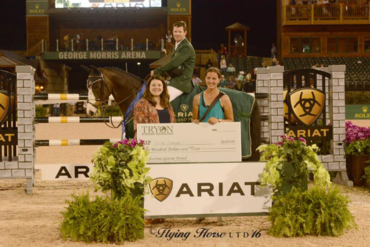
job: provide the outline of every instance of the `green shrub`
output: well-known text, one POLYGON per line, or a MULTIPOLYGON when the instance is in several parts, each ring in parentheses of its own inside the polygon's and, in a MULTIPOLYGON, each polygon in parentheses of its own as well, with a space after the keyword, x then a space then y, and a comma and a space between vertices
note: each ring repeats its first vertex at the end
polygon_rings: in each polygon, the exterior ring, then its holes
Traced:
POLYGON ((67 200, 68 207, 66 211, 61 213, 64 217, 61 228, 61 232, 64 239, 71 238, 72 240, 88 242, 116 242, 133 241, 144 238, 144 222, 143 218, 144 210, 141 206, 141 202, 140 198, 133 199, 129 194, 119 199, 112 199, 107 196, 103 198, 98 196, 93 200, 90 199, 89 191, 85 194, 79 195, 72 194, 72 201, 67 200))
POLYGON ((43 105, 37 105, 36 108, 36 117, 46 117, 46 112, 47 112, 46 108, 43 107, 43 105))
POLYGON ((270 234, 277 237, 294 237, 308 235, 338 236, 343 234, 346 229, 358 228, 348 208, 349 199, 345 196, 341 195, 341 192, 339 188, 332 186, 327 189, 323 187, 316 186, 302 193, 302 192, 294 188, 291 192, 279 197, 274 197, 274 204, 270 211, 269 219, 272 223, 270 234))
POLYGON ((368 91, 349 91, 345 93, 345 102, 350 105, 353 104, 368 104, 370 101, 370 92, 368 91))
POLYGON ((356 140, 350 143, 345 146, 345 151, 347 155, 370 155, 370 138, 367 138, 363 140, 356 140))

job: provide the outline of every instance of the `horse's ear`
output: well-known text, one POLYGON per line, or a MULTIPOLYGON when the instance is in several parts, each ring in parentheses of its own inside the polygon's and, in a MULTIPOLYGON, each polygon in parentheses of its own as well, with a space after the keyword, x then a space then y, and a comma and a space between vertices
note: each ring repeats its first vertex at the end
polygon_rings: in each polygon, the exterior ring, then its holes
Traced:
POLYGON ((88 66, 81 65, 80 67, 88 73, 89 73, 93 70, 92 69, 87 67, 88 66))
POLYGON ((94 65, 90 65, 90 67, 91 67, 93 71, 100 73, 99 69, 95 66, 94 65))

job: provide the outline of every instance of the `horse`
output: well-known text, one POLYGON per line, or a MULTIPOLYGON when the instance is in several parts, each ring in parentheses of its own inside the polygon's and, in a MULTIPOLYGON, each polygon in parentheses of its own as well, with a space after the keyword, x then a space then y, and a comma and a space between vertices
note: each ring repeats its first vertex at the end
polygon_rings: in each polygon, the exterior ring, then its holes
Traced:
MULTIPOLYGON (((126 138, 133 138, 132 116, 134 105, 132 102, 138 100, 137 95, 139 91, 143 89, 144 81, 132 74, 117 68, 100 68, 92 67, 89 71, 89 75, 87 81, 87 88, 93 93, 96 102, 95 107, 107 107, 108 100, 110 95, 113 95, 114 99, 124 115, 123 117, 124 121, 123 123, 126 130, 126 138)), ((244 108, 245 103, 238 103, 235 99, 241 101, 242 97, 253 97, 244 93, 230 89, 219 89, 228 95, 232 101, 235 120, 245 124, 244 118, 248 118, 248 125, 247 129, 250 134, 252 145, 248 144, 251 151, 247 158, 243 158, 243 160, 254 161, 259 160, 259 154, 256 150, 261 143, 261 127, 260 112, 256 100, 253 99, 253 103, 251 106, 251 114, 241 111, 241 104, 244 108), (239 112, 235 112, 237 108, 239 112)), ((174 108, 178 122, 190 122, 192 114, 192 104, 183 104, 182 100, 188 98, 187 100, 192 102, 192 97, 204 89, 198 86, 197 85, 191 93, 182 95, 173 101, 171 103, 174 108), (181 108, 177 112, 176 108, 181 108), (178 121, 181 116, 182 121, 178 121)))

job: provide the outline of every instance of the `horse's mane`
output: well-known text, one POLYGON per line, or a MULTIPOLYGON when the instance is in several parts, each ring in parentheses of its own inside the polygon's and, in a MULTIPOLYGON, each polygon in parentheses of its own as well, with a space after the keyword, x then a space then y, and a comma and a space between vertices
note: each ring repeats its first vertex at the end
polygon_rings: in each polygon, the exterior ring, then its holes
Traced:
POLYGON ((115 67, 104 67, 104 69, 111 70, 125 74, 133 78, 134 79, 139 80, 142 84, 143 82, 143 80, 139 77, 131 73, 125 71, 119 68, 115 67))

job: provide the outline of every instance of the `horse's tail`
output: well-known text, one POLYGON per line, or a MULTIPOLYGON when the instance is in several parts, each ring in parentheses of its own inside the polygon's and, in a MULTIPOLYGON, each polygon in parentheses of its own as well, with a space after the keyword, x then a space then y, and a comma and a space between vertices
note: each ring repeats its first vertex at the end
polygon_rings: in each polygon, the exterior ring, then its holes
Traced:
POLYGON ((254 103, 254 107, 252 111, 251 122, 251 129, 250 129, 252 144, 252 151, 251 156, 246 160, 249 161, 259 161, 260 159, 260 155, 258 151, 256 150, 261 144, 261 116, 259 107, 257 101, 254 103))

